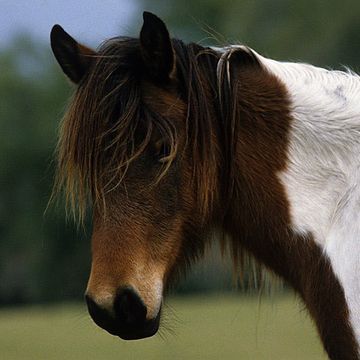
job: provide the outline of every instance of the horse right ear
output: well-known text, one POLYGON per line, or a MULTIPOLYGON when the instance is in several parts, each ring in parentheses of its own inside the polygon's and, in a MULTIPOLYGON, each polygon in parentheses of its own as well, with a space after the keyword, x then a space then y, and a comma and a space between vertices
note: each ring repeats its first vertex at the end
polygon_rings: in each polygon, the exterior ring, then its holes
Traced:
POLYGON ((175 56, 168 30, 167 29, 163 21, 155 15, 145 11, 143 14, 143 18, 144 22, 140 34, 140 43, 145 66, 148 74, 154 81, 165 82, 171 78, 175 71, 175 56))
POLYGON ((64 72, 73 83, 78 84, 84 76, 87 73, 96 53, 96 52, 79 43, 74 39, 59 25, 54 25, 51 31, 50 35, 51 47, 55 57, 64 72))

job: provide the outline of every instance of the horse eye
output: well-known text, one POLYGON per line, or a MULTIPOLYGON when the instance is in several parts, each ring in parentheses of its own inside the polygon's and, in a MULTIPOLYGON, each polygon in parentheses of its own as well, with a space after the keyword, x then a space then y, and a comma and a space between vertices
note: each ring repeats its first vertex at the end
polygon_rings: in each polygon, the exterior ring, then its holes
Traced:
POLYGON ((171 149, 170 145, 164 142, 156 145, 157 150, 156 152, 157 158, 159 162, 165 162, 169 160, 171 153, 171 149))

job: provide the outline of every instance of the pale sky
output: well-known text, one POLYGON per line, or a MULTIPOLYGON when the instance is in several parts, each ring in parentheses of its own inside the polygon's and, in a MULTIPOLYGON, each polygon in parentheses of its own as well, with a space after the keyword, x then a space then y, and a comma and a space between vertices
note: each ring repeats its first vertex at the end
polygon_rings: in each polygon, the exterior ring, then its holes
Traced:
POLYGON ((19 33, 30 33, 35 39, 39 39, 45 42, 49 42, 49 34, 52 26, 56 23, 60 24, 69 33, 78 40, 86 44, 93 45, 97 45, 102 41, 113 36, 130 34, 130 24, 142 24, 142 13, 139 8, 136 0, 0 0, 0 47, 2 47, 10 42, 13 36, 19 33))

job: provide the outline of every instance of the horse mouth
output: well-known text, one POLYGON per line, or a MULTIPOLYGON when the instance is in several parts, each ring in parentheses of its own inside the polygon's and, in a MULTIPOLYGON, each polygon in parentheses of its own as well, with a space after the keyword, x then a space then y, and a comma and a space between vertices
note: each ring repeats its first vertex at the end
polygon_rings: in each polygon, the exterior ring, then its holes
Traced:
POLYGON ((160 311, 156 318, 146 321, 142 326, 131 328, 123 329, 119 328, 117 333, 113 335, 115 335, 119 337, 124 340, 138 340, 143 339, 154 336, 157 332, 159 328, 160 318, 160 311))
POLYGON ((94 318, 94 322, 100 327, 105 330, 112 335, 117 336, 124 340, 138 340, 154 336, 157 332, 159 328, 160 320, 160 311, 156 318, 148 320, 144 323, 131 326, 125 325, 120 323, 116 323, 116 319, 112 319, 108 321, 97 322, 94 318))

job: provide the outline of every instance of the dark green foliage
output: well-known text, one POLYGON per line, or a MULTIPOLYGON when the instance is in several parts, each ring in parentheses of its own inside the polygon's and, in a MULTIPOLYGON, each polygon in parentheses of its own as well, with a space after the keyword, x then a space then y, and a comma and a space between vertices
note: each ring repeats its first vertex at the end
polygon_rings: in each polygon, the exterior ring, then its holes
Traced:
POLYGON ((0 231, 0 303, 18 303, 39 300, 49 300, 81 295, 84 286, 89 259, 88 243, 75 236, 75 231, 70 225, 66 225, 63 211, 57 212, 53 209, 44 215, 51 190, 53 175, 52 155, 56 142, 56 130, 67 100, 71 92, 69 86, 54 63, 47 48, 37 46, 27 39, 17 39, 10 48, 3 50, 0 54, 0 231))
POLYGON ((198 0, 188 1, 170 0, 166 2, 159 0, 141 0, 141 7, 152 11, 162 18, 169 26, 172 35, 191 41, 196 41, 202 44, 221 45, 239 43, 246 44, 262 54, 279 60, 302 61, 322 66, 338 68, 345 64, 354 70, 358 70, 360 54, 359 31, 360 2, 353 0, 338 1, 306 0, 297 1, 277 0, 238 0, 198 0))

